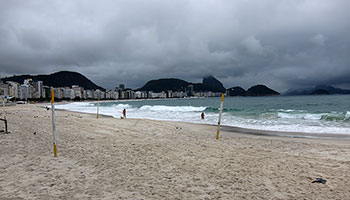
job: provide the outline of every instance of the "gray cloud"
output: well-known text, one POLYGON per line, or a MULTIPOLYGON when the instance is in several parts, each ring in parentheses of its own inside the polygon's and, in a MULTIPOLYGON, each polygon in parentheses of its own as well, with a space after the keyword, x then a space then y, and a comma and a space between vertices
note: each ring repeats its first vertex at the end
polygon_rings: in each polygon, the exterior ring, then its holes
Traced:
POLYGON ((295 87, 308 87, 318 84, 329 84, 350 87, 350 62, 349 58, 350 48, 350 15, 348 11, 350 6, 348 0, 317 0, 301 1, 289 0, 285 1, 269 0, 261 2, 251 1, 228 1, 190 0, 168 1, 157 0, 147 1, 34 1, 14 1, 0 1, 0 76, 7 76, 15 74, 40 74, 63 70, 78 71, 103 87, 113 88, 122 82, 133 88, 141 87, 147 80, 168 77, 182 78, 188 81, 199 82, 204 75, 212 74, 222 81, 226 87, 240 85, 246 88, 254 84, 261 83, 266 84, 275 89, 282 91, 295 87))

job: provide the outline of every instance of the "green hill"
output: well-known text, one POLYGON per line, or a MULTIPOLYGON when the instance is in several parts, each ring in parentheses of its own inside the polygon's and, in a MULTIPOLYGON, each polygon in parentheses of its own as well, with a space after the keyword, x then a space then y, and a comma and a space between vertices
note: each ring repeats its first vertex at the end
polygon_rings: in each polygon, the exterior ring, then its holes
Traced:
POLYGON ((254 86, 253 86, 247 90, 246 96, 276 96, 281 94, 271 89, 264 85, 256 85, 254 86))
POLYGON ((43 81, 44 86, 57 87, 70 87, 73 85, 78 85, 83 88, 89 90, 93 89, 96 90, 96 89, 105 90, 105 89, 97 85, 87 78, 81 74, 76 72, 66 71, 61 71, 59 72, 53 73, 49 75, 25 75, 15 76, 3 78, 1 80, 5 82, 8 81, 13 81, 21 84, 23 83, 25 79, 31 79, 34 81, 43 81))
POLYGON ((203 83, 193 83, 189 82, 179 79, 171 78, 167 78, 155 80, 148 81, 144 86, 136 90, 143 91, 149 91, 158 92, 170 90, 175 91, 187 91, 189 85, 193 85, 193 90, 196 92, 204 91, 221 92, 225 92, 225 88, 224 88, 222 83, 212 76, 208 76, 203 79, 203 83))

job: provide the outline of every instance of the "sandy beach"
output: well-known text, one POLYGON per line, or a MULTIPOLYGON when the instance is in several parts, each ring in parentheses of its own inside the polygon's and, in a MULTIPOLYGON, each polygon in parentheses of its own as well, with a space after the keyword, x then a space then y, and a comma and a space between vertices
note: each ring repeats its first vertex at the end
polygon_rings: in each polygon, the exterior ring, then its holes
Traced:
POLYGON ((58 158, 53 158, 51 111, 41 107, 45 104, 6 106, 9 134, 0 133, 0 199, 350 199, 350 140, 345 138, 322 139, 296 138, 237 133, 229 129, 223 129, 221 139, 216 141, 216 126, 175 122, 155 121, 143 119, 117 119, 102 116, 97 120, 95 115, 64 111, 56 111, 58 158), (327 180, 326 184, 312 182, 317 178, 323 178, 327 180))

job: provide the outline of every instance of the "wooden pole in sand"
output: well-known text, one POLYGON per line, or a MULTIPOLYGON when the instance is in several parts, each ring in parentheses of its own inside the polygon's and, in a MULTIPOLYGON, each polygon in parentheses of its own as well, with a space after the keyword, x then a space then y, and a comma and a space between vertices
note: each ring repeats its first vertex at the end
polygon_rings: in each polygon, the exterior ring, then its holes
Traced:
POLYGON ((54 153, 54 157, 57 157, 57 150, 56 135, 55 119, 54 99, 54 89, 51 89, 51 102, 52 118, 53 134, 53 143, 54 153))
POLYGON ((99 114, 99 105, 100 97, 98 97, 97 108, 97 116, 96 116, 98 120, 99 114))
POLYGON ((4 118, 6 121, 6 117, 5 104, 5 97, 2 98, 3 102, 3 108, 4 118))
POLYGON ((4 119, 0 119, 2 121, 4 121, 5 125, 5 130, 4 131, 5 133, 9 133, 7 129, 7 121, 6 117, 7 119, 5 108, 5 96, 2 98, 3 102, 3 107, 4 119))
POLYGON ((221 119, 223 107, 224 95, 225 94, 222 94, 221 99, 220 109, 219 116, 218 125, 217 130, 217 134, 216 139, 218 140, 219 139, 220 129, 221 119))

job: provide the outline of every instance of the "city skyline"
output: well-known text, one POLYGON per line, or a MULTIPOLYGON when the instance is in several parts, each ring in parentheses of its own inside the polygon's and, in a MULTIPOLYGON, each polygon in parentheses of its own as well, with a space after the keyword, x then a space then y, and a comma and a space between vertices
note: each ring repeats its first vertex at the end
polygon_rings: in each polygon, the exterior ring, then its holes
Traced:
POLYGON ((113 90, 87 89, 78 85, 74 85, 62 87, 54 87, 45 85, 43 81, 39 80, 34 81, 30 78, 25 80, 21 83, 14 81, 0 82, 0 95, 10 99, 25 100, 25 101, 32 100, 38 101, 37 100, 46 101, 50 100, 51 96, 51 90, 53 90, 55 99, 62 100, 78 100, 76 101, 85 100, 115 100, 138 99, 146 99, 169 98, 181 98, 194 96, 195 97, 218 97, 223 93, 221 92, 202 91, 196 92, 193 91, 193 85, 189 85, 188 87, 181 91, 166 90, 159 92, 136 90, 125 88, 124 84, 121 84, 113 90))

